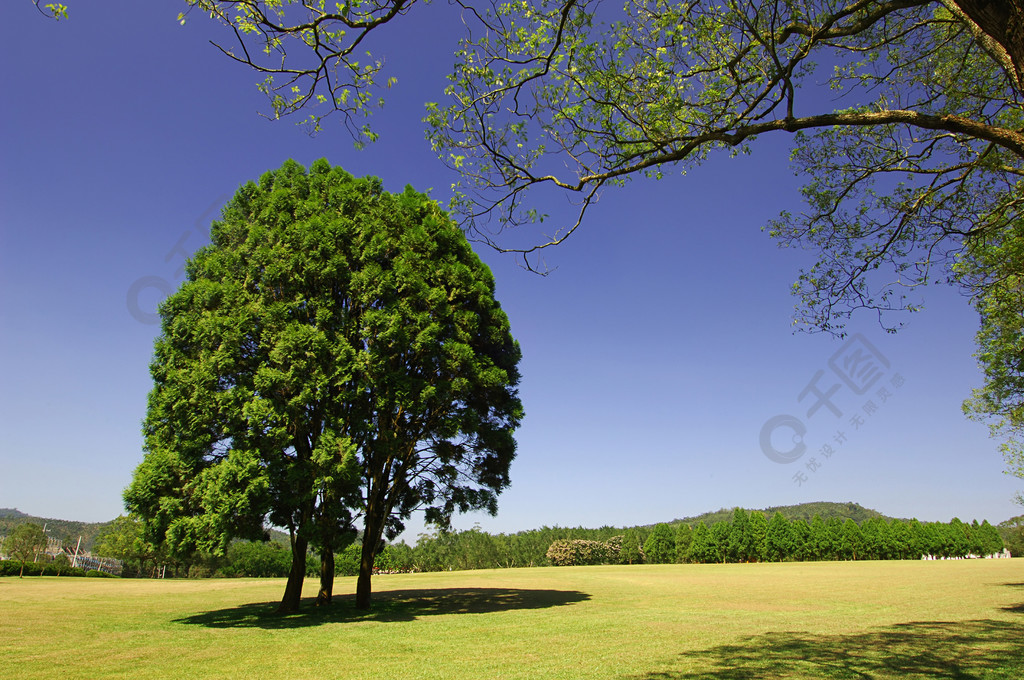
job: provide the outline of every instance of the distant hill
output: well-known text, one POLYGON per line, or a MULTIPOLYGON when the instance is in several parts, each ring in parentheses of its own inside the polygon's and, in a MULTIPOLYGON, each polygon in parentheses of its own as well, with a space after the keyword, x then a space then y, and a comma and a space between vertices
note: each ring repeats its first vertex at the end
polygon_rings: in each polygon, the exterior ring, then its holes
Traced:
MULTIPOLYGON (((868 519, 878 517, 888 520, 895 519, 881 513, 852 502, 845 503, 825 502, 812 502, 794 505, 782 506, 775 506, 767 508, 747 509, 749 511, 762 511, 769 519, 778 511, 789 521, 798 520, 810 521, 817 513, 825 522, 834 517, 844 521, 849 518, 859 524, 868 519)), ((694 525, 702 521, 709 526, 718 522, 731 520, 734 509, 727 509, 723 508, 717 511, 708 512, 701 515, 673 520, 670 524, 679 524, 683 523, 694 525)))
POLYGON ((33 523, 45 528, 48 537, 61 540, 64 544, 73 546, 77 544, 79 537, 82 539, 81 550, 92 551, 98 533, 111 522, 95 523, 90 523, 32 516, 11 508, 0 508, 0 535, 9 535, 17 525, 28 523, 33 523))
MULTIPOLYGON (((114 521, 95 523, 89 523, 32 516, 12 508, 0 508, 0 536, 9 535, 18 524, 32 523, 45 527, 47 536, 61 540, 65 545, 76 546, 80 535, 82 539, 81 550, 92 551, 97 538, 101 531, 114 521)), ((288 534, 276 529, 269 529, 270 539, 287 547, 290 543, 288 534)))

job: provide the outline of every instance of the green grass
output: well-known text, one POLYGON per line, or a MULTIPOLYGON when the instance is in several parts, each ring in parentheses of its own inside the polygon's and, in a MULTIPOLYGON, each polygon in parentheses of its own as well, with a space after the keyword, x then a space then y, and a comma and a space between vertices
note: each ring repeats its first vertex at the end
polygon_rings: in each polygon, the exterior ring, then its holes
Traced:
MULTIPOLYGON (((45 578, 0 578, 0 674, 6 678, 365 678, 508 679, 581 678, 680 679, 684 678, 873 677, 1024 678, 1024 559, 950 562, 872 562, 552 568, 376 576, 374 611, 363 614, 352 608, 353 579, 340 579, 335 590, 343 594, 330 609, 307 607, 297 615, 282 617, 272 614, 284 587, 281 580, 154 581, 45 578)), ((314 595, 316 583, 309 579, 306 595, 314 595)))

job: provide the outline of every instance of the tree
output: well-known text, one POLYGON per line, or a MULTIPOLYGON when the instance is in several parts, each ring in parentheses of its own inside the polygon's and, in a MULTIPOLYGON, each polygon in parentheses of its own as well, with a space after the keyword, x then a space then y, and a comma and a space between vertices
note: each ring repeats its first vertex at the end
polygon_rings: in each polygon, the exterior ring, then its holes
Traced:
POLYGON ((785 561, 796 553, 793 533, 790 521, 785 518, 780 512, 776 511, 769 522, 766 533, 765 546, 765 558, 770 561, 785 561))
POLYGON ((805 550, 805 559, 814 560, 834 559, 831 553, 831 542, 828 529, 825 523, 819 515, 815 514, 810 522, 808 538, 805 550))
POLYGON ((645 557, 644 544, 641 535, 634 527, 633 529, 628 529, 624 532, 618 557, 620 564, 640 564, 645 562, 645 557))
POLYGON ((716 551, 712 543, 711 534, 704 522, 701 521, 693 528, 687 561, 694 563, 708 563, 718 561, 716 551))
MULTIPOLYGON (((1007 472, 1024 479, 1024 357, 1024 262, 1024 221, 1018 220, 1001 230, 992 230, 978 235, 969 242, 967 251, 960 261, 958 272, 976 294, 973 301, 982 322, 976 338, 979 351, 976 355, 985 378, 983 386, 974 390, 972 397, 964 402, 964 411, 971 418, 989 424, 992 435, 1002 441, 1000 447, 1007 465, 1007 472)), ((1024 505, 1024 497, 1018 494, 1017 500, 1024 505)))
POLYGON ((748 559, 750 561, 763 561, 766 556, 766 551, 768 524, 768 520, 762 511, 751 511, 749 519, 749 531, 750 537, 748 559))
POLYGON ((646 562, 653 564, 667 564, 675 561, 676 551, 675 536, 670 526, 663 523, 656 525, 647 538, 643 548, 646 562))
POLYGON ((142 523, 137 517, 121 515, 101 530, 96 540, 95 553, 101 556, 121 560, 125 572, 139 574, 143 573, 146 563, 154 557, 153 547, 144 540, 142 523))
POLYGON ((688 561, 688 554, 693 532, 691 526, 685 522, 678 525, 675 537, 676 552, 675 559, 676 563, 684 563, 688 561))
POLYGON ((46 538, 43 528, 33 523, 24 523, 16 526, 12 532, 4 541, 4 550, 13 558, 22 562, 19 578, 23 578, 25 562, 35 561, 37 557, 46 547, 46 538))
POLYGON ((182 551, 201 549, 221 555, 232 537, 262 539, 264 521, 289 529, 293 563, 280 610, 293 611, 298 607, 308 547, 321 550, 321 603, 331 601, 334 551, 344 548, 360 521, 363 535, 356 606, 369 607, 374 556, 416 508, 423 508, 429 521, 445 527, 455 511, 482 509, 495 513, 497 494, 506 487, 515 445, 512 435, 523 414, 516 390, 520 352, 494 294, 494 280, 457 227, 433 202, 409 188, 401 195, 387 194, 375 178, 356 179, 321 159, 307 171, 292 161, 239 189, 211 230, 211 243, 188 262, 186 283, 161 305, 162 329, 151 370, 155 381, 145 423, 146 455, 126 493, 126 505, 145 519, 149 535, 182 551))
POLYGON ((750 561, 750 554, 752 550, 752 537, 750 531, 750 516, 745 509, 737 507, 733 511, 731 523, 731 528, 726 549, 726 557, 729 561, 742 562, 750 561))
MULTIPOLYGON (((1000 239, 1021 224, 1024 165, 1024 38, 1024 0, 733 0, 718 4, 677 0, 627 0, 621 11, 594 0, 543 0, 479 3, 455 0, 468 26, 444 101, 428 107, 428 135, 440 158, 463 176, 454 202, 478 237, 500 249, 520 253, 532 269, 537 251, 560 243, 577 231, 601 191, 634 178, 691 170, 716 152, 745 153, 761 134, 797 135, 794 163, 808 178, 804 214, 783 213, 769 228, 782 246, 808 246, 819 253, 818 261, 798 277, 801 317, 811 328, 842 334, 846 320, 856 310, 886 311, 921 308, 913 289, 930 282, 954 281, 975 296, 987 325, 1013 326, 991 309, 999 277, 974 277, 953 267, 960 253, 984 263, 988 252, 1002 258, 1000 239), (503 228, 540 221, 530 189, 549 186, 577 197, 578 210, 553 233, 526 246, 507 246, 491 235, 503 228)), ((380 104, 373 88, 390 86, 379 60, 357 61, 354 57, 368 35, 412 10, 415 0, 339 4, 332 10, 310 0, 259 1, 185 0, 231 28, 232 43, 220 47, 226 55, 260 72, 274 117, 305 111, 316 130, 325 116, 337 112, 360 144, 376 135, 354 121, 380 104)), ((986 383, 970 411, 1018 433, 1024 420, 984 358, 986 383)), ((1008 337, 982 329, 982 356, 1001 352, 1008 337)), ((1011 469, 1024 471, 1024 455, 1011 453, 1011 469)))
POLYGON ((852 519, 847 519, 842 526, 842 536, 839 555, 840 559, 854 560, 863 559, 864 543, 864 538, 860 528, 852 519))

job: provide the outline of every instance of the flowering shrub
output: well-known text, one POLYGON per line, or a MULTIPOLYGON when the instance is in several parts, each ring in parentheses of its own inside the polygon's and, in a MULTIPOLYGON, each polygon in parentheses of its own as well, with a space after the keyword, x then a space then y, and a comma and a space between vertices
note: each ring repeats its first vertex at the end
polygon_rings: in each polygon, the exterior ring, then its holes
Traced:
POLYGON ((617 558, 622 537, 614 537, 606 542, 582 539, 560 539, 553 542, 548 549, 546 555, 554 566, 570 566, 604 564, 614 562, 617 558))

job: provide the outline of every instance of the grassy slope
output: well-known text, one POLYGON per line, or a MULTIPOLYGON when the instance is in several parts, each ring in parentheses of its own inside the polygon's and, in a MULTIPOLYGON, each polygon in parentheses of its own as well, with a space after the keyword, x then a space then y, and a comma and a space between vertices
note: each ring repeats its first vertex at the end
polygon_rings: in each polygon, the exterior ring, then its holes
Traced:
MULTIPOLYGON (((375 577, 375 610, 357 615, 347 595, 327 611, 311 608, 284 619, 270 614, 284 587, 280 580, 129 581, 0 578, 0 665, 6 678, 94 677, 175 678, 251 677, 256 678, 642 678, 647 679, 817 677, 1024 677, 1024 560, 989 561, 668 565, 527 569, 375 577)), ((337 592, 352 592, 353 580, 340 579, 337 592)), ((316 592, 310 579, 306 595, 316 592)))

